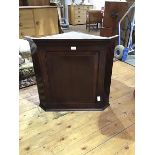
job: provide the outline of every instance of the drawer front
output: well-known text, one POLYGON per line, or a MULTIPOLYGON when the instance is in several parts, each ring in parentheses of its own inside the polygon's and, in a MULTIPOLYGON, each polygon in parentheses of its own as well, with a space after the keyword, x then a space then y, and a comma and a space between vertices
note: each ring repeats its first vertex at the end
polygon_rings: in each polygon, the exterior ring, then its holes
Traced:
POLYGON ((74 10, 78 11, 79 9, 79 11, 84 9, 84 6, 74 6, 74 10))
POLYGON ((19 23, 19 28, 34 28, 34 21, 32 20, 20 20, 19 23))
POLYGON ((87 22, 85 20, 81 19, 75 19, 75 24, 85 24, 87 22))
POLYGON ((85 19, 86 18, 86 14, 75 14, 75 19, 85 19))
POLYGON ((93 9, 93 6, 84 6, 84 10, 88 10, 93 9))
POLYGON ((74 13, 76 14, 80 14, 84 11, 82 10, 75 10, 74 13))
POLYGON ((30 36, 35 36, 35 29, 33 28, 26 28, 28 29, 24 28, 26 29, 21 29, 19 30, 19 34, 20 38, 22 38, 27 35, 30 36))
POLYGON ((86 13, 86 11, 84 10, 75 10, 75 15, 85 15, 86 13))
POLYGON ((33 10, 29 9, 20 9, 19 12, 19 20, 33 20, 33 10))

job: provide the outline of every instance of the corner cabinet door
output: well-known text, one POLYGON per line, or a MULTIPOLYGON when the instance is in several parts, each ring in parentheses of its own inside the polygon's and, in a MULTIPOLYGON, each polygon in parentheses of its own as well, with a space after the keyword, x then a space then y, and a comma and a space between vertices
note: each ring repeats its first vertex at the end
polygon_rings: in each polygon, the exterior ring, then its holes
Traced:
POLYGON ((47 52, 45 62, 46 60, 46 67, 49 81, 47 82, 49 83, 50 101, 48 107, 53 106, 61 108, 65 105, 64 109, 65 108, 69 107, 70 108, 77 108, 82 107, 80 108, 88 107, 86 108, 92 107, 90 106, 95 107, 96 103, 96 95, 97 83, 98 61, 98 52, 78 52, 75 54, 70 53, 72 52, 47 52))
POLYGON ((64 109, 68 110, 81 109, 102 109, 106 108, 109 104, 107 101, 106 103, 104 98, 105 94, 104 86, 105 72, 106 54, 108 49, 101 44, 104 42, 100 41, 98 44, 98 41, 90 42, 79 40, 58 40, 38 39, 34 40, 37 46, 37 51, 32 55, 37 82, 37 85, 43 85, 38 87, 40 99, 40 106, 46 110, 60 110, 64 109), (41 99, 42 95, 45 99, 41 99))
POLYGON ((38 8, 33 10, 34 12, 35 27, 36 31, 36 36, 41 36, 48 35, 57 34, 59 33, 58 24, 58 15, 57 8, 38 8))

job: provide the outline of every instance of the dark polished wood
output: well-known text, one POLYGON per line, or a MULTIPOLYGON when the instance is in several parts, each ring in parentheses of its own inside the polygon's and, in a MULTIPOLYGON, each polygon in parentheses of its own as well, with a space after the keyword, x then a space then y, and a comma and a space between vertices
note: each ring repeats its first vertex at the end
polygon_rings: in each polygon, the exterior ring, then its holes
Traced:
POLYGON ((129 4, 126 2, 119 2, 105 1, 104 15, 103 20, 103 26, 100 31, 100 36, 102 36, 106 37, 110 35, 110 36, 118 34, 118 23, 119 21, 123 16, 129 7, 129 4))
POLYGON ((32 50, 32 57, 36 76, 39 95, 40 101, 40 105, 43 109, 47 111, 54 110, 98 110, 105 109, 109 104, 109 96, 110 92, 111 78, 113 62, 113 45, 115 38, 111 39, 107 39, 101 38, 103 39, 33 39, 33 40, 37 47, 37 50, 32 50), (100 95, 100 101, 96 99, 100 95), (76 50, 71 49, 71 47, 76 48, 76 50))
POLYGON ((113 29, 110 27, 102 27, 100 30, 100 36, 104 36, 108 37, 112 36, 113 32, 113 29))

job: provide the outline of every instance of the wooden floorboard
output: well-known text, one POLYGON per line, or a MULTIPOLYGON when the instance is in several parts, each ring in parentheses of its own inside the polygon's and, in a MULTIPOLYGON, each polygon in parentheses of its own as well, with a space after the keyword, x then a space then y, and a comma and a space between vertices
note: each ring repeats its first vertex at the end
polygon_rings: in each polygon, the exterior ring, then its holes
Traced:
POLYGON ((134 98, 133 94, 134 88, 134 74, 135 69, 131 66, 122 62, 116 61, 114 64, 113 69, 111 89, 110 100, 110 107, 104 111, 84 112, 85 111, 77 112, 69 112, 65 113, 51 112, 45 112, 40 108, 38 107, 39 101, 37 89, 36 85, 22 89, 20 90, 19 105, 20 113, 19 120, 20 140, 19 138, 20 150, 20 155, 86 155, 134 155, 134 126, 135 120, 134 113, 134 98))

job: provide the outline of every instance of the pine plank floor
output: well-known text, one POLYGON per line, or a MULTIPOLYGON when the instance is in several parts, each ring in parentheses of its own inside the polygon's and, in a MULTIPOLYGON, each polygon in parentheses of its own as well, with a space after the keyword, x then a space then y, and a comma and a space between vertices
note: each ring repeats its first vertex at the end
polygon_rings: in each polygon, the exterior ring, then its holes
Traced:
POLYGON ((115 61, 114 64, 113 69, 111 89, 110 100, 110 106, 105 111, 83 112, 85 111, 77 112, 58 113, 54 112, 45 112, 38 107, 39 101, 36 85, 19 90, 19 128, 20 134, 19 142, 20 150, 20 155, 134 155, 134 146, 135 138, 134 134, 135 130, 135 102, 133 92, 134 92, 135 68, 129 65, 119 61, 115 61))

